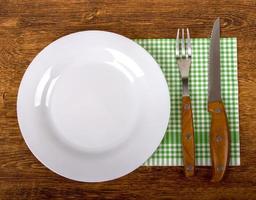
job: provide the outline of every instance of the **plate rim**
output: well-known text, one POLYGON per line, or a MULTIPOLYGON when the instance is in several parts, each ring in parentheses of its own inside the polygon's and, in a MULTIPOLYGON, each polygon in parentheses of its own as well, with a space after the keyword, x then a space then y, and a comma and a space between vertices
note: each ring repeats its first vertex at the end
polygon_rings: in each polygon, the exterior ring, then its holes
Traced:
MULTIPOLYGON (((170 115, 170 106, 171 108, 170 99, 169 88, 167 82, 163 73, 159 65, 152 55, 148 52, 142 47, 134 41, 122 35, 113 32, 97 30, 87 30, 85 31, 81 31, 69 34, 59 38, 55 40, 49 44, 36 54, 27 68, 24 73, 18 89, 17 101, 16 105, 17 115, 18 125, 22 136, 26 144, 31 152, 44 166, 52 171, 57 174, 72 180, 75 180, 81 182, 97 182, 108 181, 125 176, 135 170, 143 164, 150 156, 145 160, 141 162, 138 166, 126 173, 120 176, 114 177, 110 179, 95 181, 91 181, 81 180, 69 177, 64 175, 52 168, 43 161, 39 156, 34 153, 33 148, 26 139, 26 137, 24 133, 25 129, 22 124, 23 122, 21 114, 21 99, 20 101, 21 96, 21 92, 24 90, 23 87, 24 78, 29 70, 31 70, 32 66, 33 66, 33 62, 36 58, 40 57, 41 52, 42 52, 54 43, 56 43, 62 39, 66 37, 87 32, 91 32, 91 33, 95 32, 100 33, 114 34, 116 36, 124 38, 128 41, 133 43, 134 44, 139 48, 144 50, 144 53, 150 56, 151 58, 159 68, 159 72, 161 73, 163 82, 165 83, 165 91, 167 92, 168 100, 167 98, 168 104, 168 109, 166 109, 168 114, 168 118, 166 120, 164 127, 165 127, 160 141, 157 147, 161 144, 161 142, 164 137, 168 126, 170 115)), ((153 154, 154 153, 157 148, 153 150, 153 154)))

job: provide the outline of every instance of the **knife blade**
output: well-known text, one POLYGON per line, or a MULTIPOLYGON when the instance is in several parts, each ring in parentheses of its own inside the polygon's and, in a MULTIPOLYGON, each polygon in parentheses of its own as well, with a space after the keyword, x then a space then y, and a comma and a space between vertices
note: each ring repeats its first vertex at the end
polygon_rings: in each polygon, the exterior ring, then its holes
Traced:
POLYGON ((209 56, 209 60, 208 73, 209 73, 208 80, 208 101, 211 102, 221 100, 221 96, 220 79, 220 22, 219 17, 214 23, 213 29, 212 30, 211 39, 209 56))
POLYGON ((214 23, 212 32, 211 37, 209 54, 208 75, 208 110, 211 115, 210 141, 211 156, 212 164, 212 177, 211 182, 217 182, 221 181, 225 173, 229 159, 229 132, 227 116, 226 114, 224 105, 221 98, 221 87, 220 64, 220 20, 218 17, 214 23))

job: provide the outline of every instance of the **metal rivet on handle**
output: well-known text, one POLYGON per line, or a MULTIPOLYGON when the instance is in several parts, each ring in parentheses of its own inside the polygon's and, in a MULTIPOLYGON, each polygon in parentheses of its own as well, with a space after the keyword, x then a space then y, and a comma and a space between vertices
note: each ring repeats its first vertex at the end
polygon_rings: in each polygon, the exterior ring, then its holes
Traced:
POLYGON ((216 138, 216 142, 221 142, 223 138, 222 137, 221 135, 217 135, 216 138))
POLYGON ((185 110, 189 110, 190 108, 190 104, 185 104, 184 107, 185 110))
POLYGON ((214 112, 219 113, 221 112, 221 109, 220 108, 216 108, 214 111, 214 112))
POLYGON ((189 133, 187 133, 185 137, 188 141, 191 137, 191 134, 189 133))
POLYGON ((217 172, 221 172, 224 171, 224 166, 221 165, 217 167, 217 172))
POLYGON ((186 168, 187 171, 192 171, 193 170, 193 166, 192 165, 188 165, 186 168))

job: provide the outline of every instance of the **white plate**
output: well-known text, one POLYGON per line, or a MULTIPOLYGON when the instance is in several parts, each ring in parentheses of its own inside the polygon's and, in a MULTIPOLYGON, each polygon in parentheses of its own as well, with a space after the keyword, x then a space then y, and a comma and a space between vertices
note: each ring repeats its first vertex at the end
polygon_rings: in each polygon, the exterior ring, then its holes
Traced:
POLYGON ((134 170, 145 162, 157 148, 163 137, 168 123, 170 107, 168 88, 164 77, 157 63, 144 49, 128 38, 113 33, 101 31, 85 31, 68 35, 57 40, 50 44, 37 55, 28 68, 23 78, 18 92, 17 111, 20 128, 27 145, 34 155, 47 167, 58 174, 71 179, 86 182, 95 182, 111 180, 122 176, 134 170))

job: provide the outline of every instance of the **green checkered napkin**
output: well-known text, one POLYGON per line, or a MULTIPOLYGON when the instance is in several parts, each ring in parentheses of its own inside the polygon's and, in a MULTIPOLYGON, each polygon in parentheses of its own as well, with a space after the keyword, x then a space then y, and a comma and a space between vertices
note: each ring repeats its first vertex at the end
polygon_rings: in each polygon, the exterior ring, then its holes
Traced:
MULTIPOLYGON (((159 64, 166 78, 169 88, 171 105, 170 120, 165 136, 157 150, 145 163, 145 165, 154 166, 178 166, 183 164, 182 158, 181 139, 181 108, 182 88, 179 70, 175 58, 175 39, 135 39, 135 41, 147 50, 155 59, 159 64)), ((192 39, 192 63, 190 71, 189 87, 192 103, 194 126, 196 149, 196 165, 205 166, 211 165, 209 142, 210 116, 207 110, 208 102, 208 59, 209 39, 201 39, 192 39)), ((236 38, 222 38, 220 43, 221 49, 221 76, 222 98, 224 102, 228 118, 231 137, 231 146, 230 165, 236 166, 240 165, 239 121, 238 98, 237 60, 237 42, 236 38)))

